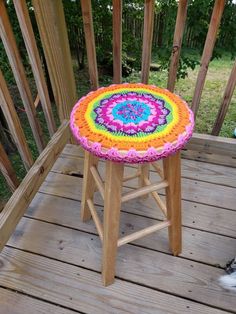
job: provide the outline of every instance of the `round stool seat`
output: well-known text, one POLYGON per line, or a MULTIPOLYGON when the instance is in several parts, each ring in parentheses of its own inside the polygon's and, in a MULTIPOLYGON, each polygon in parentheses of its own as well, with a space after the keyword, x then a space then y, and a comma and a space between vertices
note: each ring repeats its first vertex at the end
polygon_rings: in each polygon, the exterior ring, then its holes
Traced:
POLYGON ((73 134, 84 149, 101 158, 108 159, 116 162, 133 163, 142 163, 155 161, 174 153, 182 148, 190 138, 192 134, 194 125, 194 117, 186 102, 176 95, 165 89, 162 89, 155 86, 142 84, 130 84, 126 83, 103 87, 91 92, 86 96, 81 98, 74 107, 71 114, 70 124, 73 134))

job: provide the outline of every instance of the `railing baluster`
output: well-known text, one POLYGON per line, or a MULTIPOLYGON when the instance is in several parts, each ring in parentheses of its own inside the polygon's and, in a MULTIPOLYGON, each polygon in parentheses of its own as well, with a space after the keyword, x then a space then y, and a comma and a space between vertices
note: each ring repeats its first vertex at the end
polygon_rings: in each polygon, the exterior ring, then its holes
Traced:
POLYGON ((92 16, 92 11, 91 0, 81 0, 81 5, 83 20, 84 29, 85 37, 86 44, 87 56, 89 71, 91 86, 92 90, 93 90, 97 89, 99 85, 98 78, 98 72, 97 65, 96 52, 95 43, 94 32, 92 16))
POLYGON ((122 81, 122 0, 113 0, 113 82, 116 83, 121 83, 122 81))
POLYGON ((56 129, 55 123, 52 111, 51 104, 48 92, 47 85, 45 80, 40 58, 35 39, 34 34, 29 15, 27 6, 25 0, 14 0, 14 4, 16 11, 19 23, 24 40, 29 57, 36 84, 38 91, 39 98, 44 112, 49 132, 51 136, 55 133, 56 129))
POLYGON ((19 182, 16 176, 15 172, 7 155, 1 143, 0 144, 0 170, 5 178, 7 183, 13 193, 15 191, 19 184, 19 182))
MULTIPOLYGON (((150 67, 151 60, 152 44, 153 33, 154 17, 154 6, 155 4, 154 0, 145 0, 144 22, 143 31, 143 38, 142 59, 141 79, 141 83, 148 84, 150 67)), ((149 178, 149 170, 150 166, 148 164, 144 164, 139 166, 140 175, 139 180, 139 186, 141 187, 145 186, 145 178, 149 178)))
POLYGON ((149 74, 151 58, 152 46, 153 31, 154 17, 154 0, 145 0, 144 24, 143 33, 143 39, 142 58, 142 62, 141 79, 142 83, 143 83, 147 84, 149 79, 149 74))
POLYGON ((18 117, 11 97, 9 92, 4 78, 0 69, 0 106, 7 122, 10 131, 16 145, 21 156, 23 162, 27 170, 32 166, 33 162, 32 156, 26 141, 26 139, 18 117))
POLYGON ((34 103, 30 89, 24 69, 12 29, 6 9, 5 5, 3 0, 0 0, 0 35, 2 39, 10 64, 15 77, 18 88, 24 105, 33 134, 38 148, 39 152, 41 152, 45 146, 43 138, 42 130, 36 115, 36 111, 34 105, 34 103))
POLYGON ((208 69, 209 63, 211 58, 215 43, 217 34, 225 4, 225 0, 216 0, 214 6, 208 31, 202 56, 201 61, 200 69, 198 75, 192 102, 192 109, 195 115, 197 114, 203 89, 208 69))
POLYGON ((187 13, 187 0, 180 0, 179 2, 177 15, 174 35, 172 52, 171 61, 169 69, 167 88, 172 92, 174 91, 175 84, 177 75, 177 72, 179 61, 181 49, 183 36, 185 25, 187 13))
POLYGON ((55 100, 61 122, 65 119, 69 118, 71 110, 77 98, 75 81, 74 76, 70 51, 66 26, 62 2, 61 0, 52 0, 48 1, 40 0, 32 0, 34 10, 42 44, 44 51, 55 100))
POLYGON ((236 59, 235 62, 228 80, 227 84, 221 104, 212 132, 212 135, 219 135, 219 133, 220 131, 226 115, 229 105, 231 101, 236 84, 236 59))

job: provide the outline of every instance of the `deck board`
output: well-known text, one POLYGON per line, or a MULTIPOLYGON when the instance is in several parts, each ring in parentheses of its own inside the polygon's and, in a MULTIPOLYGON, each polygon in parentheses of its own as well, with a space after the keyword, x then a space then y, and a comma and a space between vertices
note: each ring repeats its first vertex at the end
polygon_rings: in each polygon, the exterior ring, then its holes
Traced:
MULTIPOLYGON (((217 279, 224 271, 225 263, 235 255, 236 239, 236 208, 235 204, 236 168, 190 160, 182 160, 183 212, 183 251, 180 257, 172 257, 168 247, 166 229, 119 248, 117 264, 117 278, 115 284, 107 288, 102 287, 100 274, 101 262, 101 244, 92 221, 85 223, 80 222, 80 207, 83 166, 81 149, 72 145, 67 145, 32 202, 27 212, 18 225, 6 248, 0 255, 0 296, 1 313, 30 313, 30 309, 37 309, 37 313, 119 313, 223 313, 236 313, 236 302, 235 293, 224 290, 218 285, 217 279)), ((163 216, 158 212, 152 199, 133 201, 125 203, 122 209, 120 232, 124 235, 154 223, 157 219, 162 220, 163 216)), ((96 195, 95 199, 100 216, 102 214, 102 198, 96 195)), ((126 184, 124 191, 132 190, 136 184, 134 180, 126 184)), ((100 169, 104 174, 104 163, 100 163, 100 169)), ((133 172, 134 168, 130 167, 126 171, 133 172)))
POLYGON ((0 302, 1 314, 30 314, 34 313, 47 314, 74 314, 74 311, 69 310, 61 307, 57 305, 55 305, 39 300, 33 298, 25 295, 21 293, 20 294, 14 291, 11 291, 6 289, 0 288, 0 295, 1 297, 0 302))
MULTIPOLYGON (((236 187, 236 169, 228 166, 221 165, 217 165, 207 162, 201 162, 194 160, 182 159, 182 177, 186 178, 199 180, 229 186, 236 187)), ((73 168, 79 168, 82 172, 83 166, 83 152, 80 146, 67 145, 64 149, 60 157, 53 167, 54 171, 60 172, 67 168, 69 164, 73 168)))
MULTIPOLYGON (((218 268, 193 261, 181 258, 174 257, 160 252, 138 247, 130 244, 128 244, 119 249, 117 260, 117 277, 153 288, 206 304, 229 310, 232 308, 236 309, 236 299, 234 293, 225 291, 217 284, 217 278, 223 274, 223 270, 218 268)), ((19 224, 8 245, 52 258, 66 263, 88 268, 94 271, 100 271, 101 265, 101 246, 99 238, 95 235, 38 221, 31 219, 23 218, 19 224)))
POLYGON ((201 304, 180 298, 118 279, 111 287, 102 287, 101 283, 100 274, 77 266, 71 265, 26 252, 21 251, 10 248, 6 248, 1 255, 0 260, 4 265, 4 269, 3 276, 0 272, 0 277, 3 284, 9 288, 19 290, 32 295, 70 308, 74 310, 92 314, 117 313, 168 313, 190 313, 222 314, 226 312, 217 310, 201 304), (14 273, 11 268, 15 269, 14 273))
MULTIPOLYGON (((182 257, 212 265, 219 265, 220 267, 224 267, 229 258, 233 258, 234 252, 232 252, 232 247, 236 247, 236 239, 206 232, 201 230, 183 227, 183 250, 182 257)), ((43 195, 39 193, 31 205, 27 213, 27 217, 39 219, 46 222, 60 224, 58 225, 76 229, 93 234, 98 234, 92 221, 83 224, 80 220, 80 203, 71 200, 49 195, 43 195)), ((156 222, 156 220, 132 214, 132 206, 129 212, 130 213, 122 212, 121 217, 120 230, 123 236, 151 225, 156 222)), ((170 254, 167 239, 167 230, 162 230, 134 242, 136 245, 170 254)), ((33 233, 29 238, 36 237, 33 233)), ((101 208, 97 207, 99 213, 101 212, 101 208)), ((25 237, 23 241, 27 241, 25 237)), ((46 238, 44 241, 48 241, 46 238)))

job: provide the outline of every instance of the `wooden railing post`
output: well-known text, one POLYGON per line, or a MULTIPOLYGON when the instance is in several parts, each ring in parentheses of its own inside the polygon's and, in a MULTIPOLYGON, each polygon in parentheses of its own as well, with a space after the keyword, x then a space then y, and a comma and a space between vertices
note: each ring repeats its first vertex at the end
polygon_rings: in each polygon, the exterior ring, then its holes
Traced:
POLYGON ((41 127, 36 115, 36 111, 34 105, 34 103, 23 65, 13 32, 6 9, 5 5, 3 0, 0 0, 0 35, 2 39, 10 64, 21 96, 26 112, 38 149, 40 153, 45 146, 41 127))
POLYGON ((57 105, 60 119, 62 121, 69 118, 72 107, 75 103, 77 96, 74 76, 70 51, 65 19, 62 2, 61 0, 33 0, 32 2, 34 7, 35 15, 46 60, 55 100, 57 105))
POLYGON ((235 62, 228 80, 227 84, 221 104, 215 123, 212 131, 212 135, 219 135, 219 133, 221 129, 225 117, 230 103, 232 98, 233 94, 236 84, 236 59, 235 62))
POLYGON ((9 92, 4 78, 0 69, 0 106, 7 122, 10 131, 19 152, 26 169, 28 170, 32 165, 33 161, 31 153, 27 144, 25 136, 15 109, 11 96, 9 92))
POLYGON ((117 83, 121 83, 122 79, 122 0, 113 0, 113 82, 119 84, 117 83))
POLYGON ((89 71, 90 81, 92 90, 96 90, 97 89, 99 85, 98 80, 98 71, 97 67, 96 50, 93 24, 92 15, 92 11, 91 0, 81 0, 81 5, 83 21, 85 37, 87 56, 89 71))
POLYGON ((19 183, 14 170, 8 157, 1 143, 0 144, 0 170, 5 178, 9 187, 13 193, 17 187, 18 187, 19 183))
POLYGON ((154 0, 145 0, 144 24, 143 31, 143 39, 142 58, 142 62, 141 79, 142 83, 143 83, 147 84, 149 79, 149 73, 151 60, 152 44, 153 33, 154 15, 154 0))
POLYGON ((39 99, 41 103, 44 113, 48 128, 49 132, 51 136, 55 133, 56 129, 55 123, 52 111, 51 104, 48 92, 47 85, 45 80, 40 58, 35 39, 33 29, 32 27, 28 10, 25 0, 14 0, 14 4, 19 23, 24 40, 30 61, 33 73, 35 78, 35 82, 38 90, 39 99))
MULTIPOLYGON (((155 3, 154 0, 145 0, 144 22, 143 31, 143 37, 142 58, 141 78, 141 82, 148 85, 150 66, 151 61, 152 43, 153 34, 154 16, 154 7, 155 3)), ((139 186, 141 187, 146 185, 145 180, 147 178, 149 178, 149 168, 150 168, 149 164, 143 164, 145 165, 140 165, 139 168, 141 174, 139 178, 139 186)), ((145 195, 144 198, 146 197, 145 195)))
POLYGON ((192 102, 192 109, 196 117, 196 115, 198 110, 203 89, 208 69, 209 63, 211 58, 215 43, 217 34, 225 4, 225 0, 216 0, 214 6, 209 27, 202 56, 201 59, 200 69, 198 75, 192 102))
POLYGON ((184 31, 186 18, 187 14, 187 0, 180 0, 179 2, 177 15, 174 35, 172 52, 171 61, 169 69, 167 88, 172 92, 174 91, 175 84, 177 75, 177 71, 179 62, 181 48, 183 35, 184 31))

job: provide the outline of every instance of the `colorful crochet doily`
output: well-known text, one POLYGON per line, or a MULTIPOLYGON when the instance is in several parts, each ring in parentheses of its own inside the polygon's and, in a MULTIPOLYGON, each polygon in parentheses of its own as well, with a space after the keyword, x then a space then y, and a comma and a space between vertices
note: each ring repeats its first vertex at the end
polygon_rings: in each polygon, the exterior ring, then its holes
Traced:
POLYGON ((157 160, 167 156, 177 151, 182 148, 192 135, 194 124, 193 114, 186 103, 178 96, 165 89, 139 83, 137 84, 120 84, 103 87, 91 92, 86 96, 81 98, 74 107, 71 114, 70 126, 75 137, 85 149, 99 157, 119 162, 134 163, 147 162, 157 160))

